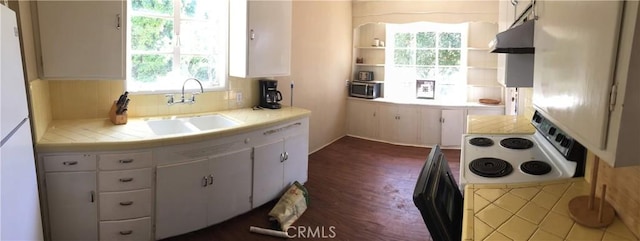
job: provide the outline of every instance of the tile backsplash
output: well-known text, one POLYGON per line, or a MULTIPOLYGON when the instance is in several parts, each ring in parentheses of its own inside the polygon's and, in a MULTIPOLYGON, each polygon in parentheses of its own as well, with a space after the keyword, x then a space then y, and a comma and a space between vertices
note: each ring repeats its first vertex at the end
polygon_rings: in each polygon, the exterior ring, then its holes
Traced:
MULTIPOLYGON (((131 101, 129 105, 128 116, 133 117, 138 117, 206 112, 248 107, 257 104, 258 89, 257 84, 257 79, 246 79, 230 77, 228 91, 209 91, 196 96, 196 104, 178 104, 167 106, 165 94, 130 94, 131 101), (237 92, 242 94, 242 100, 235 99, 237 92)), ((107 118, 111 105, 124 91, 124 81, 75 81, 66 80, 62 81, 49 81, 49 90, 52 120, 79 119, 107 118)), ((176 90, 176 99, 181 94, 176 90)))

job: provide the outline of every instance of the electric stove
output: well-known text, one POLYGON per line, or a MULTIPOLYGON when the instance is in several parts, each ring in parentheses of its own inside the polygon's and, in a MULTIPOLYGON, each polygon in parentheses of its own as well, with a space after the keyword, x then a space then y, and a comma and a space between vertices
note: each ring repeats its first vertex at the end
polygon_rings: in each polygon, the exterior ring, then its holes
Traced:
POLYGON ((536 131, 532 134, 467 134, 462 137, 460 164, 460 188, 463 189, 465 184, 517 183, 565 179, 584 175, 584 164, 586 157, 586 150, 582 145, 560 129, 536 110, 531 122, 536 131))

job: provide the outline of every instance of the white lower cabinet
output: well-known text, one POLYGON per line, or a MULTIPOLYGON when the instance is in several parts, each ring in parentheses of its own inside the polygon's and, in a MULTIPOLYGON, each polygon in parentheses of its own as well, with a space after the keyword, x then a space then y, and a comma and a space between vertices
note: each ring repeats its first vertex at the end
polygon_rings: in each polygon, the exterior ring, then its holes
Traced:
POLYGON ((419 142, 419 136, 417 130, 419 120, 418 109, 417 107, 409 105, 398 105, 384 104, 380 106, 380 137, 384 140, 400 144, 415 144, 419 142))
POLYGON ((348 103, 348 130, 351 135, 364 138, 373 139, 377 139, 379 136, 379 115, 378 104, 366 101, 350 100, 348 103))
POLYGON ((500 106, 493 107, 483 106, 479 107, 469 106, 441 106, 431 105, 392 103, 350 98, 348 102, 348 135, 398 144, 421 146, 432 146, 439 145, 444 147, 459 148, 461 137, 465 132, 465 121, 468 113, 472 115, 504 115, 504 107, 500 106))
POLYGON ((251 166, 251 149, 245 149, 240 151, 178 164, 161 166, 157 166, 156 187, 156 239, 161 239, 197 230, 223 221, 232 217, 250 210, 251 184, 250 179, 252 171, 251 166))
POLYGON ((308 168, 308 134, 301 134, 281 139, 276 142, 254 147, 254 158, 253 169, 255 170, 253 180, 253 208, 257 207, 280 196, 289 185, 295 181, 302 183, 306 183, 308 176, 307 170, 308 168))
POLYGON ((38 153, 41 167, 45 172, 38 175, 44 187, 43 196, 47 203, 45 228, 49 235, 48 240, 143 240, 162 239, 191 232, 222 222, 280 196, 284 188, 295 181, 306 183, 308 176, 308 117, 299 119, 264 129, 204 141, 130 152, 119 152, 76 154, 38 153))
POLYGON ((62 172, 46 173, 47 202, 51 240, 98 240, 98 213, 96 188, 96 174, 94 170, 90 172, 62 172))
POLYGON ((420 140, 422 145, 429 146, 435 146, 441 142, 441 112, 442 110, 438 108, 421 108, 420 113, 420 140))
POLYGON ((208 200, 205 198, 204 189, 207 182, 208 168, 208 163, 206 159, 173 165, 163 166, 158 166, 156 173, 156 239, 161 239, 196 230, 206 227, 207 217, 206 209, 208 200))
POLYGON ((464 132, 464 120, 465 116, 464 114, 465 110, 461 109, 446 109, 442 111, 441 119, 442 117, 441 134, 441 140, 440 145, 446 147, 459 147, 461 144, 461 139, 464 132))

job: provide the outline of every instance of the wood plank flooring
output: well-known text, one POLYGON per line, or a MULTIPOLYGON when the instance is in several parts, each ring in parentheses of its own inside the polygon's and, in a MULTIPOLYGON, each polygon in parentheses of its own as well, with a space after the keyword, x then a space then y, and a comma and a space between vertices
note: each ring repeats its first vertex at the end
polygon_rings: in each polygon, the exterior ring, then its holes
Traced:
MULTIPOLYGON (((309 181, 305 184, 310 194, 310 204, 307 210, 293 225, 299 228, 290 230, 290 236, 298 230, 298 238, 292 240, 320 240, 333 238, 333 240, 432 240, 419 212, 412 202, 412 195, 416 180, 430 150, 425 148, 399 146, 348 137, 345 137, 309 156, 309 181)), ((224 222, 198 231, 167 239, 175 241, 226 240, 281 240, 283 239, 248 232, 249 226, 270 227, 267 215, 277 200, 268 203, 247 213, 224 222)), ((443 150, 456 179, 458 177, 460 150, 443 150)))

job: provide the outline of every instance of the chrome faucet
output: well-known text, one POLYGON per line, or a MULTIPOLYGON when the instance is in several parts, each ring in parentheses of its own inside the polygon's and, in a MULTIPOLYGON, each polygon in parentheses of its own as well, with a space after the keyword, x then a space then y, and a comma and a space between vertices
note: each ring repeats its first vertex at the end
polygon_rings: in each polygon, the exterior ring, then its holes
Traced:
POLYGON ((187 104, 191 104, 195 103, 195 97, 197 94, 204 93, 204 90, 202 84, 198 79, 194 78, 187 78, 183 83, 180 101, 176 102, 174 100, 173 94, 169 94, 165 95, 168 99, 167 100, 167 105, 177 104, 180 103, 187 104), (187 100, 185 100, 185 95, 184 91, 186 83, 190 80, 195 80, 199 85, 201 89, 200 93, 196 92, 192 93, 191 98, 187 100))

